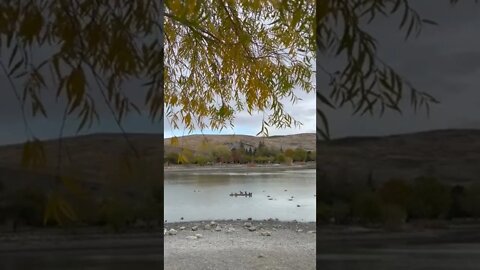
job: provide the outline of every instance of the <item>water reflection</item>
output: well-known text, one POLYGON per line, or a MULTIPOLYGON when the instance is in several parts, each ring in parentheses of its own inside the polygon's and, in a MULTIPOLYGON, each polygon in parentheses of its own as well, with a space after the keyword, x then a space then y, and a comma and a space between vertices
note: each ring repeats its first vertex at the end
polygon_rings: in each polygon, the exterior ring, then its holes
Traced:
POLYGON ((194 220, 251 218, 255 219, 276 218, 282 220, 315 221, 316 200, 315 196, 315 169, 302 170, 261 172, 225 172, 167 173, 165 177, 164 193, 165 203, 164 213, 166 221, 180 221, 183 216, 183 221, 194 220), (253 192, 253 197, 230 197, 230 193, 241 192, 253 192))

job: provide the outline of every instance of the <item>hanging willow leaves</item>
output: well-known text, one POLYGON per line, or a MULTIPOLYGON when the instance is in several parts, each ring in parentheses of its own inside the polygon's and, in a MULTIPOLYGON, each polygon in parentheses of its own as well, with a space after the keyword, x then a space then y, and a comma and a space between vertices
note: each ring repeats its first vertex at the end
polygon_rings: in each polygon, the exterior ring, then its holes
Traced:
MULTIPOLYGON (((405 39, 419 35, 425 24, 436 25, 433 20, 422 18, 410 5, 411 1, 407 0, 317 0, 316 32, 316 44, 318 49, 317 70, 329 78, 329 87, 325 89, 317 89, 317 116, 322 124, 317 130, 325 140, 329 138, 328 120, 325 113, 325 108, 337 108, 349 103, 352 107, 354 114, 372 114, 376 112, 383 114, 386 109, 401 112, 399 105, 405 96, 405 91, 410 94, 411 105, 416 109, 421 106, 429 112, 430 104, 439 103, 433 96, 425 92, 417 90, 408 80, 400 75, 388 64, 377 56, 377 41, 370 33, 365 30, 367 25, 376 22, 375 19, 380 16, 393 16, 397 14, 401 14, 399 25, 400 30, 405 32, 405 39), (333 56, 338 59, 345 59, 341 68, 334 70, 322 65, 322 60, 333 56)), ((453 5, 459 1, 449 0, 453 5)))
POLYGON ((53 221, 60 225, 64 225, 68 221, 76 221, 77 219, 75 212, 69 202, 57 191, 54 191, 48 195, 45 210, 43 223, 46 224, 49 222, 53 221))
MULTIPOLYGON (((312 82, 314 71, 312 60, 314 56, 314 0, 288 1, 261 0, 245 1, 215 0, 193 1, 167 0, 165 14, 165 104, 167 119, 173 127, 183 126, 188 130, 208 128, 221 129, 233 124, 237 113, 243 111, 250 113, 261 111, 265 112, 265 122, 271 127, 282 128, 300 124, 283 109, 284 100, 296 100, 295 87, 307 92, 313 91, 314 86, 312 82)), ((268 129, 262 129, 261 133, 266 134, 268 129)))

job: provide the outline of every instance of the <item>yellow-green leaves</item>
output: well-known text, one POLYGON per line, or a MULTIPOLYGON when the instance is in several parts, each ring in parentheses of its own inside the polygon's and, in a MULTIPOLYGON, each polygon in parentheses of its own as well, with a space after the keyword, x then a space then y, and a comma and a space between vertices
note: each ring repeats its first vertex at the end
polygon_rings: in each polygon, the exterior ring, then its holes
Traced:
POLYGON ((233 1, 227 0, 189 1, 168 0, 166 4, 165 33, 165 103, 167 119, 174 128, 180 123, 189 130, 207 127, 214 129, 221 129, 233 124, 236 112, 245 111, 249 112, 262 111, 276 116, 264 119, 273 127, 288 126, 295 123, 285 121, 287 113, 273 100, 281 100, 293 94, 293 89, 297 87, 304 91, 309 92, 313 90, 312 80, 313 70, 311 60, 314 56, 313 32, 312 28, 314 21, 314 0, 299 0, 292 4, 276 1, 233 1), (304 51, 301 58, 298 50, 304 51), (282 79, 289 83, 281 83, 282 79))
POLYGON ((45 166, 47 162, 43 145, 38 139, 34 138, 34 139, 30 141, 30 140, 26 142, 23 146, 23 150, 21 163, 23 167, 30 168, 41 168, 45 166))
POLYGON ((178 137, 174 136, 175 137, 171 137, 170 140, 170 145, 174 146, 178 146, 179 145, 179 141, 178 137))
POLYGON ((58 191, 53 191, 48 195, 45 210, 43 222, 45 226, 49 221, 54 221, 60 226, 64 224, 69 221, 76 221, 77 217, 75 212, 70 204, 63 197, 58 191))

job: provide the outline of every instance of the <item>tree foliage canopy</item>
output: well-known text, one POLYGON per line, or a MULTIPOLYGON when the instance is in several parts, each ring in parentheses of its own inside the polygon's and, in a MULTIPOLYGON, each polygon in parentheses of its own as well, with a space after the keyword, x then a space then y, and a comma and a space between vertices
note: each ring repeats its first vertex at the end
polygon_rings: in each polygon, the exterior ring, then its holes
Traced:
POLYGON ((312 78, 314 73, 313 62, 315 43, 313 29, 315 2, 311 0, 292 1, 262 0, 241 1, 225 0, 191 1, 167 0, 165 15, 165 102, 167 118, 175 129, 182 123, 187 129, 204 128, 221 129, 232 123, 237 112, 246 111, 251 114, 258 111, 268 112, 268 116, 264 119, 262 131, 266 133, 268 125, 281 128, 299 124, 292 116, 285 112, 282 99, 289 98, 294 102, 298 98, 293 91, 295 87, 308 92, 313 90, 312 78))

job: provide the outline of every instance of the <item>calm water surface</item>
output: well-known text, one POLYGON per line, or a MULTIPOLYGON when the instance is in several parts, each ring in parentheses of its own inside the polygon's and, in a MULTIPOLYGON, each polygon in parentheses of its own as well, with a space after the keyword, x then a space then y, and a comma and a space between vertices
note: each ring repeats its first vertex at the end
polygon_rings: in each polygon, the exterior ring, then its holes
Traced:
POLYGON ((475 270, 480 269, 480 243, 451 243, 449 244, 423 245, 417 246, 407 246, 394 248, 390 247, 371 249, 358 249, 346 250, 339 252, 323 251, 317 258, 317 264, 321 265, 323 270, 381 270, 385 269, 392 270, 475 270))
POLYGON ((245 219, 250 217, 254 219, 277 218, 281 220, 315 221, 316 207, 316 200, 315 169, 306 169, 305 170, 254 172, 240 172, 230 173, 226 172, 182 173, 166 173, 164 188, 164 209, 165 219, 169 222, 180 221, 182 216, 185 221, 221 219, 245 219), (229 197, 230 192, 248 191, 253 193, 253 197, 229 197), (272 200, 266 196, 271 196, 272 200), (293 197, 292 201, 288 200, 293 197))

